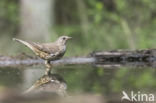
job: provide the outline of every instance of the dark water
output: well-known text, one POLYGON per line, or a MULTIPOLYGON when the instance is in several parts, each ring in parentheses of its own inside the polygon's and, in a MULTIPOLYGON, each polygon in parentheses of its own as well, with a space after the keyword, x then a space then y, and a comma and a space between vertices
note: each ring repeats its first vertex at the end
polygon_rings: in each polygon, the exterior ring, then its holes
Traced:
MULTIPOLYGON (((137 91, 137 90, 148 91, 148 92, 152 91, 156 91, 156 80, 155 82, 156 74, 156 68, 146 67, 123 67, 125 66, 118 68, 110 68, 94 67, 87 65, 84 65, 80 66, 67 66, 54 68, 53 72, 63 77, 67 84, 68 88, 68 92, 89 93, 109 94, 121 92, 122 90, 126 90, 128 91, 132 90, 137 91)), ((5 88, 5 87, 14 88, 20 87, 21 89, 25 89, 29 87, 32 84, 40 77, 44 74, 44 68, 33 68, 29 67, 24 70, 20 70, 20 68, 0 68, 0 87, 5 88)))

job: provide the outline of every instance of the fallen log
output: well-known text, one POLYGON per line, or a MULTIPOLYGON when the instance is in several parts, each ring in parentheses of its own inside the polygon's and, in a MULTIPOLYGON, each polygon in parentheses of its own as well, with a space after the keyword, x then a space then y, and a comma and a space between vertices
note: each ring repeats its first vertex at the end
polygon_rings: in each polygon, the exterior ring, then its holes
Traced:
POLYGON ((96 52, 91 54, 92 56, 92 57, 96 58, 95 65, 98 66, 102 67, 106 67, 106 65, 110 66, 115 65, 116 67, 125 66, 133 66, 137 67, 139 66, 143 67, 147 66, 152 67, 156 67, 156 49, 150 49, 146 50, 142 50, 130 51, 122 50, 114 51, 110 51, 96 52))

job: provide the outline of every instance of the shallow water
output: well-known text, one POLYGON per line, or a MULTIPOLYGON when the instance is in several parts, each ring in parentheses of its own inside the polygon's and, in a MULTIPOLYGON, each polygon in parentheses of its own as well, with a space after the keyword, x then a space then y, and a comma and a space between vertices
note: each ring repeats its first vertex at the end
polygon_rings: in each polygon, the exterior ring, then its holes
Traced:
MULTIPOLYGON (((152 92, 150 91, 155 92, 156 90, 155 85, 156 87, 156 80, 155 82, 156 74, 156 68, 148 67, 128 67, 124 66, 119 68, 112 68, 93 67, 89 65, 82 65, 78 66, 73 66, 55 67, 52 72, 56 74, 58 74, 63 77, 66 82, 68 87, 67 91, 71 93, 94 93, 108 95, 108 94, 121 93, 121 91, 125 90, 130 91, 140 91, 145 92, 143 91, 152 92)), ((16 69, 17 68, 0 68, 0 87, 3 88, 7 88, 5 87, 12 88, 19 88, 22 90, 24 90, 28 88, 38 79, 44 74, 44 69, 42 66, 41 68, 37 67, 37 68, 33 67, 31 67, 20 70, 20 68, 16 69)))

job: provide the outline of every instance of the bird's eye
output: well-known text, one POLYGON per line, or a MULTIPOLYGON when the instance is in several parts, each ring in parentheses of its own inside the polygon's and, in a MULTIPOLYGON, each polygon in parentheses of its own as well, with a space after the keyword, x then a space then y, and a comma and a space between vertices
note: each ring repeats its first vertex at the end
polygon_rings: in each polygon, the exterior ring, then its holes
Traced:
POLYGON ((67 38, 63 37, 63 41, 64 40, 67 38))

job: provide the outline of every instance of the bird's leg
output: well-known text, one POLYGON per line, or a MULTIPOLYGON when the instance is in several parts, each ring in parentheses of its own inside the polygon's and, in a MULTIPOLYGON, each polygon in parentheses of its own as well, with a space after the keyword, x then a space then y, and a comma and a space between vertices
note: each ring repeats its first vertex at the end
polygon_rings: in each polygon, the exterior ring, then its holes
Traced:
POLYGON ((52 67, 52 65, 51 65, 49 60, 46 60, 45 63, 46 68, 45 75, 49 75, 50 73, 50 71, 52 67))

